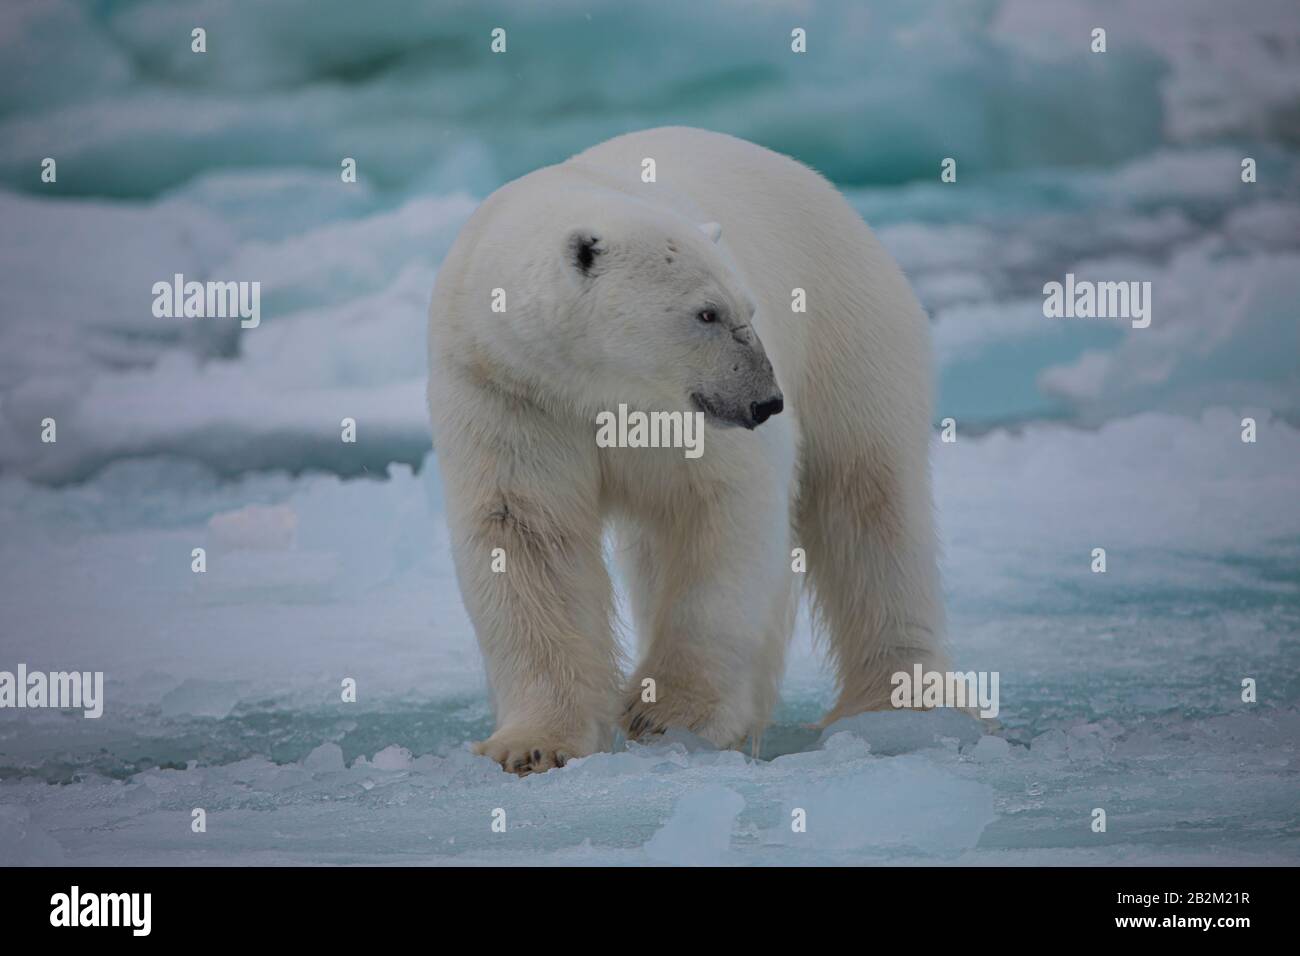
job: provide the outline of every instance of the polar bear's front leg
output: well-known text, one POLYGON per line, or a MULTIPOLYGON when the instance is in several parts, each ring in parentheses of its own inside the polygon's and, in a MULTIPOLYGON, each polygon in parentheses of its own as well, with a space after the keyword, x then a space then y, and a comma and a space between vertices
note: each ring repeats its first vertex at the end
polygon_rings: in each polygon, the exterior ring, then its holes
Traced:
POLYGON ((721 747, 738 747, 751 734, 756 742, 775 702, 797 598, 797 583, 784 557, 788 552, 780 488, 765 489, 752 482, 723 499, 706 504, 680 501, 674 507, 674 525, 644 528, 624 553, 630 562, 628 581, 644 654, 625 693, 621 723, 629 739, 643 738, 673 727, 687 729, 721 747))
POLYGON ((611 589, 603 557, 596 468, 589 445, 542 422, 524 423, 499 415, 488 427, 438 430, 437 458, 444 482, 453 551, 464 602, 475 627, 495 705, 497 730, 475 748, 517 774, 539 772, 607 746, 615 716, 620 675, 611 624, 611 589))

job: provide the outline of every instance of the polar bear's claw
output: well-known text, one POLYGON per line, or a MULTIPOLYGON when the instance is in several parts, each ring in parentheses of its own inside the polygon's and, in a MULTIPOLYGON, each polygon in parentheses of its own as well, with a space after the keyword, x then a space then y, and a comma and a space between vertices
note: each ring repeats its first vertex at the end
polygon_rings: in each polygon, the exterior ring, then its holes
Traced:
POLYGON ((678 687, 674 692, 656 702, 646 702, 641 699, 638 691, 624 711, 621 724, 628 741, 641 740, 663 734, 671 728, 684 729, 722 748, 732 747, 745 736, 744 728, 735 722, 728 708, 719 706, 711 697, 693 695, 678 687))
POLYGON ((645 714, 641 713, 632 718, 628 724, 628 736, 633 739, 663 733, 667 728, 645 714))
POLYGON ((498 734, 473 746, 475 753, 489 757, 501 765, 504 770, 522 777, 534 773, 543 773, 551 769, 564 767, 574 754, 573 749, 562 745, 542 746, 518 746, 506 740, 500 740, 498 734))

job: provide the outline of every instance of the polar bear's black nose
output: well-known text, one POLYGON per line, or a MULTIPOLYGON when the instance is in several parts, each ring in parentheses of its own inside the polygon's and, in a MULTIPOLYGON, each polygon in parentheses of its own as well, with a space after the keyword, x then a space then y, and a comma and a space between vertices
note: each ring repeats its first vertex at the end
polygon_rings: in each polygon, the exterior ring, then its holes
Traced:
POLYGON ((752 419, 755 425, 761 424, 771 417, 783 411, 783 396, 778 396, 764 401, 751 403, 750 410, 752 419))

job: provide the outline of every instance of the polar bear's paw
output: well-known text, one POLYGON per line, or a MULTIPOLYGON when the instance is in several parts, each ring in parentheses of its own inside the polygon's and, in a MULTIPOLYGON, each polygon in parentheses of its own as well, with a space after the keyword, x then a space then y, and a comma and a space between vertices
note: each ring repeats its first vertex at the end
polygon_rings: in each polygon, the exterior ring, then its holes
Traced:
POLYGON ((917 665, 925 672, 948 672, 951 668, 951 663, 942 651, 923 646, 900 646, 886 652, 873 661, 870 667, 848 673, 835 706, 822 719, 817 727, 824 729, 842 719, 866 712, 912 709, 928 710, 928 707, 912 708, 909 703, 901 706, 893 702, 896 689, 894 676, 899 673, 911 675, 917 665))
POLYGON ((891 702, 888 696, 875 696, 867 699, 847 700, 842 700, 817 723, 808 725, 810 729, 822 730, 845 718, 867 712, 880 711, 888 711, 896 709, 891 702))
POLYGON ((636 740, 662 733, 667 729, 666 715, 659 711, 656 705, 651 703, 642 703, 638 698, 629 703, 625 709, 621 725, 628 740, 636 740))
POLYGON ((499 763, 505 771, 523 776, 562 767, 572 758, 583 753, 579 747, 565 742, 547 739, 542 734, 501 729, 487 739, 474 745, 473 749, 476 754, 487 756, 499 763))
POLYGON ((745 738, 746 732, 739 722, 729 719, 727 713, 713 701, 670 689, 657 701, 644 701, 638 689, 626 705, 620 723, 628 740, 642 741, 673 728, 685 729, 719 747, 732 747, 745 738))

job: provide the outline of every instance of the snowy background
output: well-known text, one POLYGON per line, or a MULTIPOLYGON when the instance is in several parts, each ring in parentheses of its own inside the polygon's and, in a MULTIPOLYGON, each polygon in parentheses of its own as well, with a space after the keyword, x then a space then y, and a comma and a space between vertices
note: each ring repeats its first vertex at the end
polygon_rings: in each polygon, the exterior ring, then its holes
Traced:
POLYGON ((885 2, 429 3, 6 0, 0 25, 0 669, 106 671, 105 715, 0 710, 0 863, 1300 863, 1300 13, 1293 0, 885 2), (759 761, 680 738, 579 760, 562 770, 518 780, 466 748, 492 729, 479 657, 452 573, 423 403, 425 310, 438 263, 476 203, 502 182, 621 132, 671 122, 746 136, 817 166, 843 189, 906 268, 934 321, 941 418, 957 419, 959 441, 932 448, 953 648, 960 667, 1001 672, 1001 729, 986 737, 953 713, 867 715, 815 732, 833 689, 801 622, 779 710, 759 761), (1065 273, 1154 283, 1152 324, 1043 318, 1041 286, 1065 273), (262 325, 153 318, 151 287, 173 275, 262 282, 262 325), (488 54, 492 27, 508 28, 508 55, 488 54), (791 27, 808 29, 809 54, 789 53, 791 27), (937 181, 942 157, 958 159, 958 183, 937 181), (340 182, 341 157, 356 158, 361 182, 340 182), (1108 29, 1108 53, 1088 52, 1094 26, 1108 29), (208 573, 190 573, 192 548, 208 548, 208 573), (358 443, 339 442, 342 417, 358 420, 358 443), (208 54, 190 53, 192 27, 207 29, 208 54), (38 440, 45 416, 58 419, 57 445, 38 440), (1107 574, 1089 572, 1092 548, 1107 548, 1107 574), (1258 160, 1258 183, 1241 183, 1242 157, 1258 160), (358 703, 340 703, 342 678, 357 679, 358 703), (1239 440, 1244 416, 1258 419, 1258 443, 1239 440), (1259 703, 1241 702, 1241 678, 1258 681, 1259 703), (58 160, 57 184, 39 181, 45 156, 58 160), (808 833, 791 833, 792 808, 808 811, 808 833), (207 833, 190 832, 193 807, 207 809, 207 833), (1107 833, 1090 831, 1092 808, 1107 810, 1107 833), (507 833, 490 832, 493 809, 506 810, 507 833))

